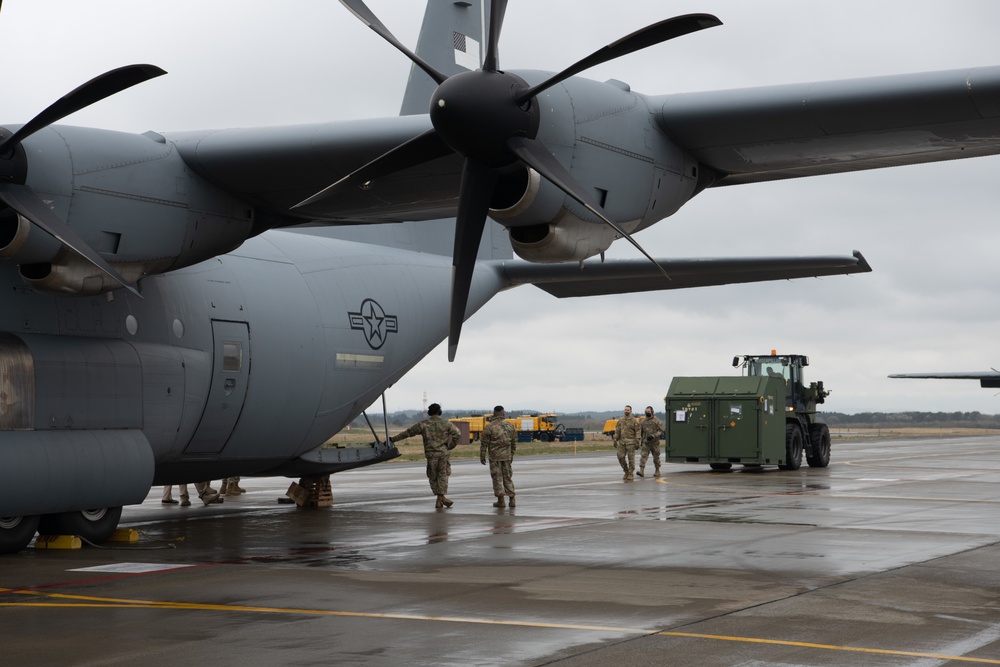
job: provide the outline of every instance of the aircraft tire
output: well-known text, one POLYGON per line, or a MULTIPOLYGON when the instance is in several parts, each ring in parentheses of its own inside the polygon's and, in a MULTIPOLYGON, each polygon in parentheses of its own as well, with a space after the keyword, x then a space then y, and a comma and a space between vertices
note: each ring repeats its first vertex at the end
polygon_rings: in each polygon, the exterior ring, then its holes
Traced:
POLYGON ((786 463, 778 466, 780 470, 798 470, 801 466, 803 450, 802 438, 802 434, 797 424, 786 424, 786 463))
POLYGON ((37 531, 39 520, 39 516, 19 516, 17 517, 0 517, 0 554, 9 554, 16 553, 26 548, 37 531))
POLYGON ((732 467, 732 463, 710 463, 710 468, 714 471, 729 471, 732 467))
POLYGON ((107 541, 114 534, 120 520, 122 512, 122 507, 77 511, 45 515, 41 519, 39 530, 40 534, 65 535, 76 535, 88 543, 101 544, 107 541))
POLYGON ((807 463, 811 467, 824 468, 829 465, 831 450, 831 440, 829 430, 827 424, 814 424, 810 426, 810 439, 812 443, 819 443, 816 448, 818 452, 816 456, 806 456, 807 463))

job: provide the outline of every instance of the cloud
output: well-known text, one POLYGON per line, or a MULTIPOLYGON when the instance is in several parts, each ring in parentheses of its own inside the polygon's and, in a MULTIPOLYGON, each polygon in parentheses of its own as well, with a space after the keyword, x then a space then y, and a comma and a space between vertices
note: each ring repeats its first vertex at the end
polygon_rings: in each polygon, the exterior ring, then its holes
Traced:
MULTIPOLYGON (((887 380, 890 372, 985 369, 1000 362, 997 286, 1000 282, 998 157, 710 190, 636 238, 655 255, 668 257, 864 253, 876 270, 868 275, 640 295, 559 301, 529 286, 500 295, 466 323, 457 362, 448 365, 443 345, 388 392, 390 410, 419 407, 423 393, 448 406, 520 405, 561 411, 658 402, 674 375, 728 374, 732 355, 778 349, 812 356, 811 375, 835 391, 827 407, 840 411, 919 409, 998 411, 999 400, 973 382, 887 380)), ((409 63, 335 2, 322 0, 138 3, 125 0, 55 1, 6 0, 2 13, 8 66, 0 73, 4 123, 22 123, 66 92, 100 72, 127 63, 151 61, 170 73, 73 115, 66 123, 142 132, 319 122, 396 114, 409 69, 409 63)), ((623 6, 570 0, 511 0, 500 53, 504 67, 556 70, 647 23, 688 12, 715 12, 725 24, 629 56, 584 73, 597 81, 615 77, 648 94, 779 84, 997 64, 995 31, 1000 22, 1000 4, 992 0, 908 0, 812 2, 797 0, 676 0, 631 0, 623 6)), ((372 7, 405 44, 415 44, 424 4, 413 0, 369 0, 372 7)), ((618 243, 608 257, 636 257, 632 247, 618 243)))

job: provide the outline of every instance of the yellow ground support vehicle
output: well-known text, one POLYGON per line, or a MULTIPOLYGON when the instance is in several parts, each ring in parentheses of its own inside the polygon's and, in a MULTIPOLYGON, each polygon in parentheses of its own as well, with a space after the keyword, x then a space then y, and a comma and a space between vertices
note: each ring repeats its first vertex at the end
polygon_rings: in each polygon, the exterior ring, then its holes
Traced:
POLYGON ((565 433, 565 427, 561 424, 557 424, 557 415, 553 413, 546 414, 534 414, 508 418, 507 421, 513 425, 517 431, 519 441, 524 442, 534 440, 546 442, 552 442, 556 440, 562 440, 565 433))
MULTIPOLYGON (((468 417, 459 417, 448 419, 457 426, 462 423, 468 424, 469 443, 478 441, 485 425, 492 416, 492 413, 481 415, 472 415, 468 417)), ((465 431, 460 425, 459 429, 465 431)))
MULTIPOLYGON (((534 440, 549 442, 563 439, 566 430, 564 426, 556 423, 557 414, 549 413, 547 414, 533 414, 508 417, 507 421, 514 426, 518 434, 519 441, 524 442, 534 440)), ((468 424, 469 442, 478 441, 485 426, 492 416, 492 412, 487 414, 452 418, 448 421, 458 425, 462 423, 468 424)), ((465 428, 458 426, 462 431, 465 428)))

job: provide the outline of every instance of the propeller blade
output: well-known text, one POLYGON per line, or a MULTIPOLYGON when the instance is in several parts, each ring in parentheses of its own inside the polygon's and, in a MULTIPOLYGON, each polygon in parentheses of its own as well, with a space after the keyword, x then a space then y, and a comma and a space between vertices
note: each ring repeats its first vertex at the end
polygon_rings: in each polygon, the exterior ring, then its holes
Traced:
POLYGON ((453 265, 452 290, 449 323, 449 338, 448 355, 449 361, 454 361, 471 287, 471 283, 488 211, 498 176, 487 164, 467 157, 463 170, 460 199, 457 211, 453 265))
POLYGON ((690 14, 665 20, 641 29, 606 46, 574 64, 540 84, 532 87, 518 95, 517 100, 520 104, 531 99, 550 87, 589 68, 662 42, 694 32, 723 24, 717 17, 707 14, 690 14))
POLYGON ((59 241, 70 250, 91 263, 113 280, 140 298, 138 290, 124 278, 57 216, 51 210, 28 186, 10 183, 0 183, 0 200, 16 212, 59 241))
POLYGON ((499 70, 498 53, 498 42, 504 19, 507 6, 507 0, 492 0, 491 8, 488 41, 488 45, 483 66, 484 71, 495 72, 499 70))
POLYGON ((65 95, 40 113, 0 144, 0 155, 9 156, 14 146, 39 130, 50 125, 75 112, 137 84, 167 73, 160 68, 152 65, 131 65, 109 71, 92 79, 65 95))
POLYGON ((327 198, 352 186, 359 186, 376 179, 453 153, 452 149, 445 144, 433 128, 382 155, 317 193, 292 207, 294 209, 306 206, 327 198))
POLYGON ((514 137, 507 140, 507 146, 522 162, 531 167, 548 180, 599 218, 627 240, 658 268, 669 281, 670 277, 651 255, 644 250, 626 231, 607 217, 599 207, 563 166, 541 142, 521 137, 514 137))
POLYGON ((415 64, 428 74, 439 85, 445 81, 448 77, 441 73, 402 44, 365 4, 362 0, 339 0, 343 5, 362 22, 405 55, 415 64))

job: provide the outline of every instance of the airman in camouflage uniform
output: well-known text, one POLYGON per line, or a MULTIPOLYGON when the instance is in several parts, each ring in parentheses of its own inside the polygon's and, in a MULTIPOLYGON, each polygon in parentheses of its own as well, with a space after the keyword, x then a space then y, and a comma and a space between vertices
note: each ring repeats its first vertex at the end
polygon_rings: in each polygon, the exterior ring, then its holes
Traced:
POLYGON ((641 422, 642 450, 639 469, 637 473, 640 477, 644 477, 644 470, 648 456, 652 453, 655 466, 655 478, 660 478, 660 451, 659 446, 660 438, 664 431, 663 424, 654 414, 652 406, 646 406, 645 411, 645 417, 641 422))
POLYGON ((429 418, 390 438, 393 443, 419 434, 422 436, 425 456, 427 460, 427 474, 432 492, 437 496, 436 508, 451 507, 454 502, 446 498, 450 470, 450 452, 460 441, 460 432, 454 424, 441 418, 441 406, 435 402, 428 407, 429 418))
POLYGON ((480 460, 485 466, 488 456, 494 494, 498 499, 492 506, 500 508, 505 507, 505 494, 509 499, 510 508, 516 507, 515 490, 512 478, 512 459, 516 449, 517 433, 513 425, 506 421, 504 407, 496 406, 490 422, 483 430, 481 434, 480 460))
POLYGON ((624 409, 624 417, 618 419, 613 438, 616 446, 618 459, 624 472, 623 481, 632 481, 635 468, 635 451, 639 443, 640 433, 640 423, 632 414, 631 406, 626 405, 624 409))

